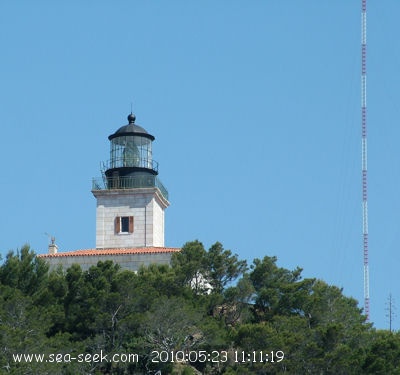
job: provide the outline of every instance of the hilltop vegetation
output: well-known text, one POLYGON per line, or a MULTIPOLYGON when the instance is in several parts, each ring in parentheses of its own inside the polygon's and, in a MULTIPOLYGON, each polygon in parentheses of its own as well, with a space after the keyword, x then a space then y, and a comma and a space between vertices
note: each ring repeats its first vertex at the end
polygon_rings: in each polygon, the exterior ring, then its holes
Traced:
POLYGON ((376 330, 368 323, 354 299, 344 296, 339 288, 328 285, 322 280, 302 278, 300 267, 293 270, 277 267, 277 258, 267 256, 262 259, 256 259, 249 265, 217 242, 207 252, 199 241, 185 243, 181 252, 174 255, 171 267, 153 265, 136 273, 121 270, 111 262, 101 262, 84 272, 76 264, 63 273, 62 269, 48 273, 48 266, 27 246, 16 252, 9 253, 0 268, 0 374, 145 374, 159 371, 163 374, 379 374, 400 374, 400 337, 398 333, 376 330), (83 353, 90 354, 106 353, 108 357, 131 353, 138 354, 135 362, 90 362, 70 360, 83 353), (47 361, 15 362, 14 354, 44 354, 47 361), (270 362, 261 362, 259 357, 267 355, 270 362), (182 355, 190 355, 191 361, 182 361, 182 355), (59 354, 60 361, 48 360, 59 354))

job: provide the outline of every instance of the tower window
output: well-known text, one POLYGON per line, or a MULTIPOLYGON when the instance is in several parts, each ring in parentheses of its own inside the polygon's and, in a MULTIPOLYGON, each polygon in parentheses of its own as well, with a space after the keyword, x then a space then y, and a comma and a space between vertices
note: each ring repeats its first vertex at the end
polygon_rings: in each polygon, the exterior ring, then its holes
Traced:
POLYGON ((119 216, 115 218, 115 233, 133 233, 133 227, 134 229, 133 222, 133 216, 119 216))
POLYGON ((124 233, 125 233, 129 232, 129 217, 122 217, 120 218, 121 224, 121 232, 124 233))

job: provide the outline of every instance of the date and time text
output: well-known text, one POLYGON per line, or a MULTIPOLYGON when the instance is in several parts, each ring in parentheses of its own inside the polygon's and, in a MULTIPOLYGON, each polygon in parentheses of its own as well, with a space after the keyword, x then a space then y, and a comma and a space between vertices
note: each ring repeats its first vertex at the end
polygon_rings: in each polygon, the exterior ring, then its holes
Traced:
POLYGON ((214 350, 210 352, 203 350, 196 351, 151 351, 151 361, 154 363, 162 363, 173 362, 177 363, 182 362, 199 362, 222 363, 230 361, 237 363, 278 363, 284 360, 285 355, 282 350, 270 351, 248 351, 250 352, 242 351, 220 351, 214 350))

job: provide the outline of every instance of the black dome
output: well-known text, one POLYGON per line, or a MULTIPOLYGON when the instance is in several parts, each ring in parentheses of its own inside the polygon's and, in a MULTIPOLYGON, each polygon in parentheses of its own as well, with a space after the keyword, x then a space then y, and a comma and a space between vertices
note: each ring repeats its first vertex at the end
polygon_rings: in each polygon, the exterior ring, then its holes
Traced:
POLYGON ((137 135, 146 137, 153 141, 155 137, 147 132, 144 128, 134 123, 136 118, 134 114, 130 113, 127 118, 129 122, 128 124, 121 127, 113 134, 108 137, 109 140, 120 136, 133 135, 137 135))

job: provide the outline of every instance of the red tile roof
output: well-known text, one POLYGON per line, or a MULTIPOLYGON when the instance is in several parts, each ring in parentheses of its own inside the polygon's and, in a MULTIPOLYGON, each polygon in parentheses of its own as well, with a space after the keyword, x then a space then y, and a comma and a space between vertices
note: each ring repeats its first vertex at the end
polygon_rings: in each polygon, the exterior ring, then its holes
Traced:
POLYGON ((59 252, 55 254, 41 254, 37 256, 40 257, 45 258, 52 257, 60 257, 83 256, 88 256, 111 255, 139 254, 158 253, 173 253, 178 252, 182 249, 177 248, 157 247, 145 247, 141 248, 118 248, 96 249, 90 249, 78 250, 67 252, 59 252))

